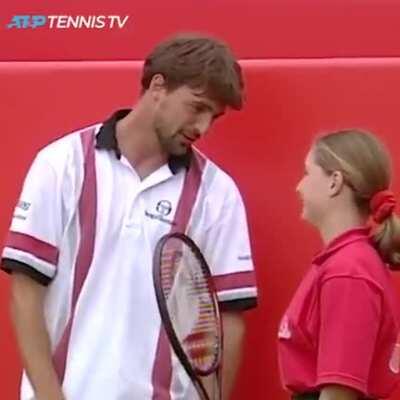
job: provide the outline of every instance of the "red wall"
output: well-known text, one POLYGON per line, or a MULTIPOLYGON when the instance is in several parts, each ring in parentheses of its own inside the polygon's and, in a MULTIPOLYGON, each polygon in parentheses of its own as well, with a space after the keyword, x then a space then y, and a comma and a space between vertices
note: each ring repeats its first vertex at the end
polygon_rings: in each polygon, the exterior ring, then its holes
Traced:
MULTIPOLYGON (((36 150, 50 140, 74 129, 104 118, 115 108, 133 104, 137 95, 140 62, 118 62, 112 60, 141 59, 152 45, 166 34, 182 29, 199 30, 215 33, 229 41, 242 59, 247 85, 247 104, 244 111, 223 117, 200 147, 235 177, 241 189, 247 206, 260 290, 260 307, 248 314, 249 327, 244 359, 234 400, 288 399, 280 386, 277 370, 275 344, 278 321, 319 243, 316 233, 299 219, 299 203, 294 189, 303 169, 303 159, 312 136, 317 132, 353 126, 363 127, 378 132, 391 148, 397 175, 400 170, 399 152, 400 140, 399 128, 400 58, 389 58, 400 54, 397 23, 400 16, 398 0, 300 0, 205 0, 200 3, 176 0, 166 3, 149 0, 133 6, 131 1, 34 1, 26 0, 15 5, 10 2, 0 5, 0 121, 2 144, 0 148, 0 245, 4 237, 23 177, 36 150), (14 14, 81 14, 128 14, 132 16, 125 30, 102 31, 6 30, 5 26, 14 14), (11 62, 15 60, 111 60, 101 62, 11 62), (374 55, 382 58, 360 58, 374 55)), ((7 277, 0 273, 0 399, 16 400, 20 366, 9 321, 7 308, 9 285, 7 277)), ((394 189, 400 190, 398 177, 394 189)), ((391 399, 400 400, 400 392, 391 399)), ((395 279, 400 289, 400 278, 395 279)))

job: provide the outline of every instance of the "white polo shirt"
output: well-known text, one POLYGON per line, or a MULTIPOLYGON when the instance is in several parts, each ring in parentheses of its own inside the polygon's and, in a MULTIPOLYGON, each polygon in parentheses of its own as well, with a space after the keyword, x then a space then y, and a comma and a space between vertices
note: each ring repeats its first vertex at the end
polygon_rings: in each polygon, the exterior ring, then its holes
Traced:
MULTIPOLYGON (((3 252, 3 269, 7 271, 20 270, 48 287, 45 303, 45 317, 54 355, 55 367, 68 400, 188 400, 194 398, 190 381, 173 355, 161 325, 152 281, 152 254, 158 239, 169 231, 182 231, 190 235, 199 246, 212 269, 222 309, 245 309, 255 306, 257 293, 251 256, 245 212, 239 191, 230 177, 196 150, 184 157, 174 158, 143 180, 119 151, 115 136, 115 124, 130 111, 122 109, 105 122, 70 134, 50 144, 38 153, 26 177, 3 252)), ((21 392, 21 400, 34 400, 32 388, 24 374, 21 392)))

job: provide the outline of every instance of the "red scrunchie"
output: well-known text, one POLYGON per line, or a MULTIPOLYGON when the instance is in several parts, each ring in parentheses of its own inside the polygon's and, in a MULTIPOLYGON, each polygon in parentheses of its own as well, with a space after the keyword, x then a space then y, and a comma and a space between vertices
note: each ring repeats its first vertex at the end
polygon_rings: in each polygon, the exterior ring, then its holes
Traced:
POLYGON ((396 206, 396 200, 394 195, 392 191, 388 190, 385 190, 378 192, 371 198, 370 203, 371 216, 374 222, 378 224, 383 222, 392 215, 396 206))

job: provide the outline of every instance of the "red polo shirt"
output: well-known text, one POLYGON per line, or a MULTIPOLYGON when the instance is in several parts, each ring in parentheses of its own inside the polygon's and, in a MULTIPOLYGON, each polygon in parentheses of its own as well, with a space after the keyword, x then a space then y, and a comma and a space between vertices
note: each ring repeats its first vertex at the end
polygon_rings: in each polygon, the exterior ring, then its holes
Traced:
POLYGON ((357 228, 346 232, 335 239, 318 255, 314 258, 310 269, 297 290, 282 320, 278 336, 278 350, 282 382, 287 389, 296 393, 316 391, 326 384, 338 384, 356 389, 367 397, 378 398, 385 398, 389 396, 399 380, 400 358, 400 345, 397 340, 399 333, 399 309, 394 288, 389 271, 370 242, 367 228, 357 228))

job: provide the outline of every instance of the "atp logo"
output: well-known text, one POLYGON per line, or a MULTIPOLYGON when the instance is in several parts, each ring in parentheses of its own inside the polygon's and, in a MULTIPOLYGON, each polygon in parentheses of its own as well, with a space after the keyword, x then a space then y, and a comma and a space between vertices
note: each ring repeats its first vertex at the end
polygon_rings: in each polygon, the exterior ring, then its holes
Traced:
POLYGON ((22 29, 31 28, 35 29, 36 28, 45 26, 47 21, 47 17, 43 15, 16 15, 14 16, 13 16, 10 23, 8 23, 6 27, 9 29, 12 28, 22 29))
POLYGON ((96 15, 86 16, 80 15, 76 16, 66 15, 14 15, 6 26, 7 29, 35 29, 39 28, 60 29, 111 29, 115 28, 120 29, 124 28, 129 19, 129 15, 124 16, 114 15, 96 15))

